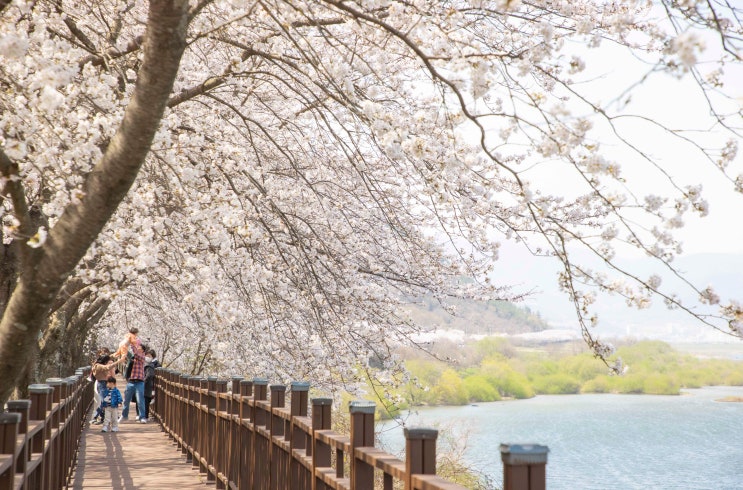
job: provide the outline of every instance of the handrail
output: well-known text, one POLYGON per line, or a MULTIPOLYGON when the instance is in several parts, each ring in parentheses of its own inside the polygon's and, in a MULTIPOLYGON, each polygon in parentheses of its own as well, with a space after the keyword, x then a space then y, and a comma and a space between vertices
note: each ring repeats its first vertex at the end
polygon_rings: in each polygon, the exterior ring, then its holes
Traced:
POLYGON ((60 489, 69 485, 87 413, 93 401, 93 394, 89 387, 88 378, 90 367, 76 369, 76 374, 67 378, 48 378, 45 384, 33 384, 29 386, 30 399, 7 401, 7 411, 0 414, 0 490, 12 490, 32 488, 60 489))
POLYGON ((287 386, 267 384, 267 380, 258 378, 249 382, 239 377, 232 377, 232 393, 227 392, 227 380, 189 376, 159 367, 156 371, 154 414, 189 462, 219 489, 248 489, 252 488, 314 490, 336 489, 369 490, 375 488, 375 481, 381 482, 384 489, 392 489, 395 481, 403 482, 405 490, 460 490, 465 488, 435 476, 435 445, 437 431, 430 429, 406 429, 406 461, 402 461, 374 447, 374 404, 370 402, 354 402, 350 403, 351 427, 350 435, 339 434, 330 429, 332 399, 313 398, 309 414, 308 383, 292 383, 290 387, 290 407, 285 407, 287 386))

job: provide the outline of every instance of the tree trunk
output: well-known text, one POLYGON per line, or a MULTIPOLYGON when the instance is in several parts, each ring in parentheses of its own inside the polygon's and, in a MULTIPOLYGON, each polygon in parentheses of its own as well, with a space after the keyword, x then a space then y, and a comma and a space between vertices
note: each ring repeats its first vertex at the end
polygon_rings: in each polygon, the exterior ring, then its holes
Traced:
MULTIPOLYGON (((32 249, 24 244, 20 246, 20 276, 0 322, 0 406, 6 401, 19 381, 28 355, 36 343, 39 330, 48 320, 49 311, 59 290, 112 215, 132 185, 147 154, 164 112, 186 44, 186 33, 188 21, 188 0, 151 0, 144 44, 144 55, 132 98, 127 107, 121 124, 100 161, 88 175, 83 186, 83 197, 80 203, 70 203, 55 225, 49 232, 47 241, 40 248, 32 249)), ((0 149, 0 171, 9 183, 7 192, 13 205, 13 211, 26 237, 34 234, 24 192, 18 178, 19 168, 0 149)))

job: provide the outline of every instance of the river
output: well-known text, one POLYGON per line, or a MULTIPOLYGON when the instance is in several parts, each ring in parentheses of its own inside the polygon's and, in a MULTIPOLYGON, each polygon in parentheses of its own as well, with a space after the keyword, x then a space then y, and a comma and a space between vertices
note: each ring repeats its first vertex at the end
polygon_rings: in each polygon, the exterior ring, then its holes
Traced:
MULTIPOLYGON (((664 489, 705 490, 724 490, 743 489, 743 403, 714 401, 727 396, 743 397, 743 387, 709 387, 686 391, 680 396, 626 395, 598 394, 539 396, 531 399, 477 404, 472 406, 423 408, 409 414, 406 422, 409 427, 438 427, 467 438, 464 460, 480 470, 500 486, 502 482, 502 469, 499 450, 500 443, 534 443, 548 446, 547 488, 551 490, 664 489)), ((385 448, 394 454, 404 448, 403 431, 387 422, 378 425, 385 448)))

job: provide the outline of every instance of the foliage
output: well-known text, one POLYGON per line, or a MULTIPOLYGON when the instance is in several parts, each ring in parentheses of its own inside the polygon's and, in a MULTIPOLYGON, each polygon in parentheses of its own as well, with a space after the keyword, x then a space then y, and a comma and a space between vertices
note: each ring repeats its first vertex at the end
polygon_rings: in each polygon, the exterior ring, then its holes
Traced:
POLYGON ((610 393, 678 395, 681 388, 695 388, 707 385, 743 385, 743 362, 720 359, 701 359, 675 351, 669 344, 657 341, 630 342, 618 348, 618 353, 634 362, 624 375, 610 375, 605 364, 587 352, 575 354, 536 354, 531 350, 520 350, 516 347, 503 345, 508 342, 502 338, 495 342, 491 339, 484 339, 466 347, 483 353, 477 362, 456 369, 446 367, 442 362, 420 358, 407 360, 406 364, 420 384, 415 390, 408 387, 403 390, 403 398, 412 405, 460 405, 466 403, 496 401, 504 397, 525 398, 541 394, 610 393), (500 353, 505 349, 514 353, 508 358, 500 353))
POLYGON ((536 393, 543 394, 572 394, 579 393, 581 388, 581 384, 576 378, 564 373, 559 373, 537 378, 532 382, 533 389, 536 393))

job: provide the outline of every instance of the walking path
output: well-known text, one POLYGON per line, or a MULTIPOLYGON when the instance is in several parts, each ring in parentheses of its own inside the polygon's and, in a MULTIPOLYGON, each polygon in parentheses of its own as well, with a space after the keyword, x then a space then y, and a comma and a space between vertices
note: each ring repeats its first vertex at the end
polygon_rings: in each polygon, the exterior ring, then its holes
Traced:
MULTIPOLYGON (((158 423, 152 422, 144 424, 132 420, 121 422, 119 433, 102 433, 100 425, 87 425, 83 432, 76 467, 73 475, 71 489, 137 490, 144 489, 206 489, 205 475, 200 476, 197 468, 193 469, 174 443, 162 432, 158 423)), ((135 415, 132 409, 130 416, 135 415)))

